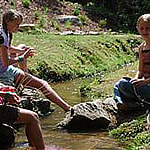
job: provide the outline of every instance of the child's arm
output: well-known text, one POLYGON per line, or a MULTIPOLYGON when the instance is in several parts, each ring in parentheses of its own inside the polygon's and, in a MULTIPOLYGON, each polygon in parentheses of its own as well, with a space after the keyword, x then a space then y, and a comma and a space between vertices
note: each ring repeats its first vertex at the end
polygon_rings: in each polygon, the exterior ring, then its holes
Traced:
POLYGON ((141 71, 141 63, 142 61, 140 53, 141 55, 141 51, 143 48, 144 43, 143 43, 139 46, 138 50, 139 48, 139 53, 138 51, 139 55, 139 63, 138 70, 134 78, 132 79, 135 80, 142 79, 143 77, 143 73, 141 71))
POLYGON ((139 71, 138 70, 134 78, 135 79, 141 79, 143 77, 143 73, 139 71))
POLYGON ((21 48, 23 47, 11 46, 9 48, 9 52, 12 53, 18 53, 20 55, 24 53, 27 49, 26 47, 21 48))
POLYGON ((8 67, 10 65, 15 63, 19 61, 21 61, 25 58, 29 58, 27 57, 32 56, 34 55, 34 53, 33 49, 28 48, 28 50, 26 50, 26 52, 20 56, 18 57, 13 58, 9 57, 8 50, 9 49, 5 46, 3 45, 2 44, 0 48, 1 56, 2 64, 4 67, 8 67))

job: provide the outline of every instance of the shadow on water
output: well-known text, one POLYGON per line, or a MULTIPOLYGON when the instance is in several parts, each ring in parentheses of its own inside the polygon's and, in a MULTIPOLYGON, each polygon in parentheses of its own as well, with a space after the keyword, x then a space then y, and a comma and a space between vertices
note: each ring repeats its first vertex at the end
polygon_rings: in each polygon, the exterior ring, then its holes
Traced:
MULTIPOLYGON (((65 116, 65 114, 62 109, 57 106, 54 103, 53 106, 55 107, 55 111, 50 115, 46 117, 41 119, 42 130, 43 132, 45 143, 47 146, 46 150, 52 150, 50 149, 57 150, 57 149, 62 150, 66 149, 73 150, 89 150, 102 149, 119 150, 123 149, 120 144, 116 142, 113 138, 110 137, 107 131, 103 130, 97 131, 99 130, 91 131, 72 131, 68 132, 67 130, 61 130, 57 129, 57 123, 59 123, 65 116)), ((53 83, 51 86, 56 90, 58 94, 62 96, 69 104, 74 105, 82 102, 89 101, 86 99, 81 98, 78 89, 83 79, 76 79, 76 80, 58 83, 53 83)), ((13 150, 17 150, 20 148, 23 150, 27 150, 28 145, 27 144, 27 143, 21 145, 22 141, 27 141, 24 131, 22 128, 16 137, 16 142, 17 144, 15 149, 13 150)))

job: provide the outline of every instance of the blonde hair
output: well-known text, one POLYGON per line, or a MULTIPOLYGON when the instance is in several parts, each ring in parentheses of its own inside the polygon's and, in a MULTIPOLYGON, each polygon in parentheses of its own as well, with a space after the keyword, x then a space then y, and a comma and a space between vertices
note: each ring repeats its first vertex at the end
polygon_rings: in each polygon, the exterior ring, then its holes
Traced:
POLYGON ((146 22, 150 22, 150 14, 145 14, 141 16, 140 16, 137 21, 137 27, 141 21, 146 22))
POLYGON ((2 18, 2 24, 3 28, 7 31, 7 23, 10 22, 15 21, 15 20, 20 22, 20 24, 23 20, 23 16, 18 12, 14 10, 10 10, 6 12, 5 12, 2 18))

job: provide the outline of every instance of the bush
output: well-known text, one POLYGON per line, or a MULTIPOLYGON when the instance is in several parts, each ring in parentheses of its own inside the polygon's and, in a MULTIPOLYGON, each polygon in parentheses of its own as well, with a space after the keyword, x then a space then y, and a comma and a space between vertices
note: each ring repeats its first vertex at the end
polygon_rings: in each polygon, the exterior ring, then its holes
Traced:
POLYGON ((22 3, 24 7, 29 8, 30 4, 30 0, 22 0, 22 3))

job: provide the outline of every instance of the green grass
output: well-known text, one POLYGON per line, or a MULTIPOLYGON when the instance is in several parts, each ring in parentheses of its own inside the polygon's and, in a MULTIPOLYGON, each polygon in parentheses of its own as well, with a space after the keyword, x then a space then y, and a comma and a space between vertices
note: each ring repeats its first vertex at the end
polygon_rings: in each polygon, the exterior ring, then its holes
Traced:
POLYGON ((135 39, 134 35, 122 36, 103 35, 95 36, 67 36, 53 35, 49 33, 35 34, 21 33, 17 33, 14 37, 14 44, 24 43, 33 47, 35 50, 36 56, 29 59, 29 69, 34 73, 41 78, 47 78, 45 79, 49 80, 48 76, 52 77, 52 73, 56 75, 60 80, 64 80, 68 78, 74 78, 83 76, 87 76, 104 71, 111 71, 127 63, 135 60, 134 53, 131 49, 130 41, 135 39), (45 71, 44 77, 42 71, 45 71))

